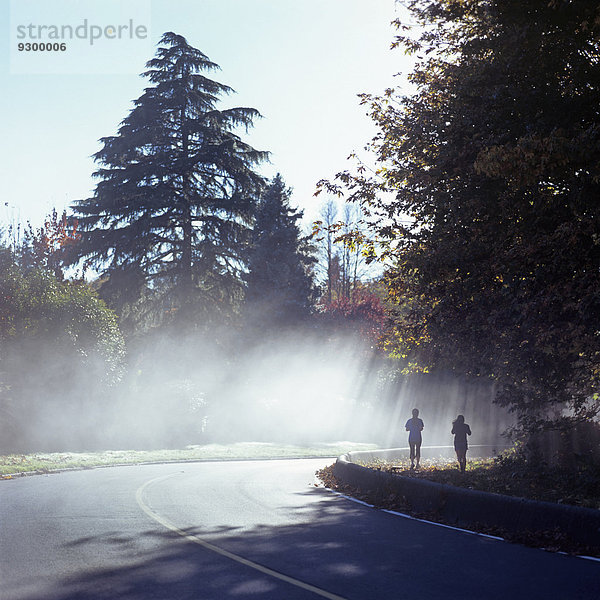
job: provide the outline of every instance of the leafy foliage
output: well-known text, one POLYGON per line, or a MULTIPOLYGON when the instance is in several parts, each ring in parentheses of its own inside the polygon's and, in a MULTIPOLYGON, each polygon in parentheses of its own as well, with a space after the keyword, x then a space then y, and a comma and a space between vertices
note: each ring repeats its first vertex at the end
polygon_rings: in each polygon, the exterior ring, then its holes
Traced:
POLYGON ((248 128, 260 114, 252 108, 217 109, 220 96, 232 92, 231 88, 208 78, 204 73, 219 68, 202 53, 189 45, 183 37, 170 32, 164 34, 155 58, 149 61, 144 75, 151 82, 121 125, 117 135, 103 138, 103 147, 94 157, 101 166, 94 174, 99 180, 93 197, 76 203, 74 209, 81 228, 81 238, 70 258, 74 262, 83 259, 108 278, 100 292, 118 312, 130 317, 136 313, 127 309, 144 305, 153 308, 159 319, 182 311, 194 324, 218 307, 224 310, 239 298, 246 249, 256 201, 264 182, 252 169, 268 155, 249 146, 234 132, 240 127, 248 128))
POLYGON ((364 171, 339 173, 336 183, 322 182, 322 186, 367 205, 380 216, 377 233, 388 241, 383 256, 392 265, 387 275, 390 296, 402 309, 397 312, 397 354, 418 365, 449 367, 472 376, 491 377, 497 384, 498 400, 515 408, 525 429, 533 429, 552 421, 563 411, 579 420, 593 417, 599 411, 600 357, 600 270, 600 218, 596 206, 600 183, 600 9, 595 3, 551 1, 414 0, 408 4, 422 29, 418 39, 400 22, 401 34, 395 42, 418 58, 410 79, 416 92, 401 98, 389 89, 383 97, 362 96, 380 130, 371 147, 379 155, 377 177, 369 177, 364 171))
POLYGON ((320 315, 322 323, 335 331, 357 334, 372 345, 376 346, 383 338, 386 332, 387 318, 385 308, 378 295, 370 291, 368 287, 363 286, 354 293, 351 299, 343 296, 329 303, 320 304, 321 311, 320 315))
POLYGON ((62 260, 64 252, 71 246, 79 241, 78 224, 76 219, 70 223, 65 210, 60 218, 55 208, 41 227, 34 229, 30 224, 24 229, 23 242, 20 247, 15 249, 20 256, 19 261, 22 266, 33 266, 50 270, 60 279, 64 278, 62 267, 62 260))
MULTIPOLYGON (((120 379, 123 370, 124 344, 114 315, 85 283, 60 280, 50 271, 39 268, 24 269, 16 263, 11 252, 4 249, 0 253, 0 411, 2 415, 2 437, 4 449, 12 444, 27 447, 29 430, 36 427, 37 416, 47 411, 60 414, 63 419, 75 405, 83 411, 88 404, 103 399, 103 391, 120 379)), ((38 431, 37 438, 44 438, 48 432, 38 431)), ((45 427, 53 427, 49 421, 45 427)))

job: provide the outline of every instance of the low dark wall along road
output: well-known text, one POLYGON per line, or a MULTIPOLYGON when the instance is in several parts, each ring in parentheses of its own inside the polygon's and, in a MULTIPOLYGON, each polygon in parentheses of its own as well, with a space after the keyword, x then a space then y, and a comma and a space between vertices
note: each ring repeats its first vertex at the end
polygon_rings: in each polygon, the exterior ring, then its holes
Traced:
POLYGON ((365 491, 399 495, 413 513, 426 515, 433 520, 437 517, 444 523, 468 529, 495 528, 511 534, 521 535, 526 532, 541 532, 553 530, 557 528, 573 541, 600 550, 600 511, 592 509, 531 500, 472 490, 404 476, 366 467, 358 463, 368 464, 380 459, 389 462, 407 457, 406 448, 370 452, 354 452, 338 457, 334 467, 334 475, 345 483, 365 491))

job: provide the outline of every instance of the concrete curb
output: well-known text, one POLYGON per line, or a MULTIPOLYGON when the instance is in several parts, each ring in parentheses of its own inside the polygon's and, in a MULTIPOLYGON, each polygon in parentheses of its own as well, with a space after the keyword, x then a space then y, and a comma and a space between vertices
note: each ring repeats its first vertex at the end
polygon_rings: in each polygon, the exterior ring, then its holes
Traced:
MULTIPOLYGON (((372 491, 388 495, 394 493, 402 497, 413 512, 434 514, 448 524, 464 528, 496 527, 508 533, 519 534, 526 532, 546 531, 558 528, 573 541, 596 549, 600 548, 600 510, 537 501, 456 487, 420 479, 414 479, 357 465, 354 460, 368 458, 352 453, 338 457, 334 467, 334 475, 344 482, 365 491, 372 491)), ((370 452, 371 458, 389 458, 391 450, 382 453, 370 452)))

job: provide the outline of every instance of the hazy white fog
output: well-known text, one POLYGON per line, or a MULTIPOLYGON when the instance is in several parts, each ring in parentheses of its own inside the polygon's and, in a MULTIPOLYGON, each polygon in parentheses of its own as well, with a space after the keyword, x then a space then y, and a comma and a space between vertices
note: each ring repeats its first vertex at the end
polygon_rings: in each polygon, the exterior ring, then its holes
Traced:
POLYGON ((423 445, 452 445, 451 422, 460 412, 473 429, 472 444, 503 444, 501 434, 511 421, 504 411, 492 404, 492 387, 487 383, 467 384, 449 375, 398 378, 383 359, 350 335, 332 339, 320 332, 309 335, 286 334, 250 341, 242 336, 217 332, 209 336, 175 335, 150 338, 130 349, 127 374, 118 386, 97 388, 89 363, 81 372, 74 373, 72 365, 54 366, 55 376, 65 375, 64 384, 43 389, 33 386, 30 393, 39 395, 26 419, 24 444, 40 451, 181 447, 191 444, 257 441, 299 444, 345 440, 375 443, 385 447, 407 446, 407 436, 403 426, 416 406, 425 424, 423 445))

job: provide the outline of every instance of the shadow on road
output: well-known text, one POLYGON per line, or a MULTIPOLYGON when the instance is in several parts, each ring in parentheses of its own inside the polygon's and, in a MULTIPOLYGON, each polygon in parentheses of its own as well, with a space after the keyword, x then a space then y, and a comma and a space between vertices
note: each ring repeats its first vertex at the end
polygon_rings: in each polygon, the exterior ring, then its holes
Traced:
MULTIPOLYGON (((245 558, 345 598, 356 600, 379 600, 403 598, 438 599, 469 598, 505 600, 509 598, 600 598, 600 565, 590 562, 499 542, 405 519, 361 506, 331 495, 319 502, 299 502, 290 515, 298 517, 298 525, 260 526, 241 532, 232 527, 209 530, 192 528, 185 531, 245 558)), ((45 600, 199 600, 250 600, 295 600, 317 598, 315 593, 276 579, 197 545, 170 531, 147 530, 142 537, 130 538, 117 532, 78 539, 69 545, 81 548, 96 544, 110 544, 123 560, 121 566, 86 572, 75 578, 66 579, 45 600)), ((329 494, 321 489, 311 489, 300 495, 329 494)))

